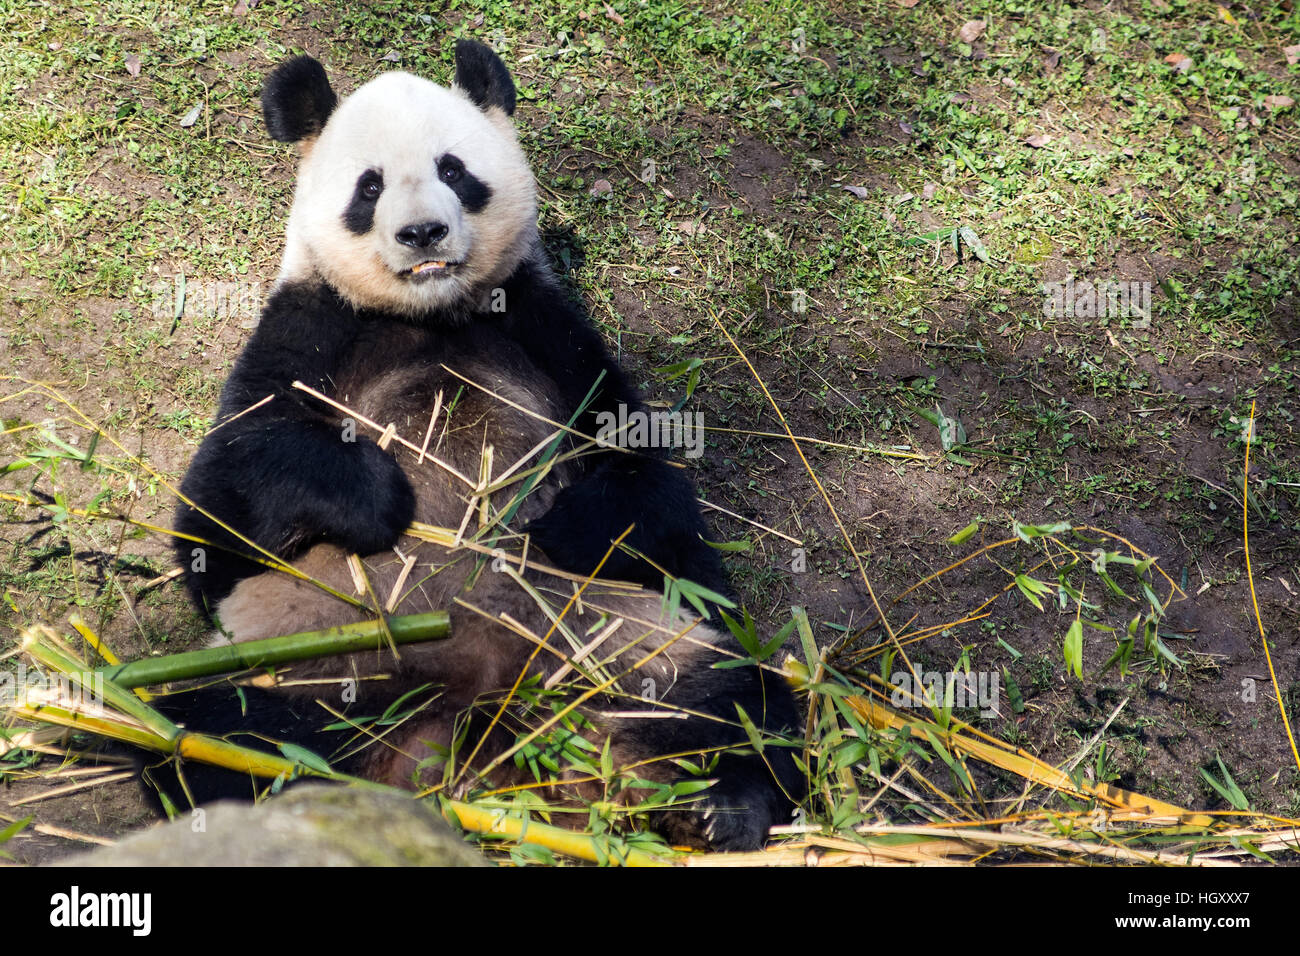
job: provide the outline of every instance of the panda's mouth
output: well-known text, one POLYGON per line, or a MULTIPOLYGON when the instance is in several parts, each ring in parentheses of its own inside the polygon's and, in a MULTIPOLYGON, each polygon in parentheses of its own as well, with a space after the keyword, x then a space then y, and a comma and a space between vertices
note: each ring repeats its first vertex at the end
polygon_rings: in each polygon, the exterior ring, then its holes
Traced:
POLYGON ((418 281, 424 281, 432 278, 449 276, 460 266, 459 262, 447 260, 426 260, 415 265, 404 271, 403 275, 418 281))

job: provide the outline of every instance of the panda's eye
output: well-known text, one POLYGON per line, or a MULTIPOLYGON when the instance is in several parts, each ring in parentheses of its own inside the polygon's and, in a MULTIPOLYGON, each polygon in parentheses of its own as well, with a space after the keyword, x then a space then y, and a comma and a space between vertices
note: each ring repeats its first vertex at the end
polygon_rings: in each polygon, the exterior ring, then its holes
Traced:
POLYGON ((367 170, 359 179, 357 185, 357 197, 370 202, 376 201, 383 191, 384 186, 382 176, 377 170, 367 170))
POLYGON ((457 160, 448 156, 439 165, 439 175, 443 182, 450 184, 460 180, 464 172, 464 166, 457 160))

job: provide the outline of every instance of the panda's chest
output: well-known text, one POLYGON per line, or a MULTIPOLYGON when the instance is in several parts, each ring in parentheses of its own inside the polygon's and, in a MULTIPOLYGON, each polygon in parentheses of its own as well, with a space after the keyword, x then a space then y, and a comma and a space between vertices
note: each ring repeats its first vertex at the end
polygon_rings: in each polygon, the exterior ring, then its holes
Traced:
MULTIPOLYGON (((459 523, 469 501, 488 489, 488 498, 503 509, 519 493, 527 475, 551 453, 563 453, 565 442, 551 444, 572 411, 559 406, 556 384, 534 366, 515 344, 503 339, 482 341, 483 336, 423 335, 403 329, 389 335, 360 337, 335 377, 336 400, 378 426, 395 430, 390 444, 417 492, 417 519, 439 525, 459 523)), ((566 481, 569 466, 561 459, 530 493, 518 515, 523 522, 547 508, 555 490, 566 481)))

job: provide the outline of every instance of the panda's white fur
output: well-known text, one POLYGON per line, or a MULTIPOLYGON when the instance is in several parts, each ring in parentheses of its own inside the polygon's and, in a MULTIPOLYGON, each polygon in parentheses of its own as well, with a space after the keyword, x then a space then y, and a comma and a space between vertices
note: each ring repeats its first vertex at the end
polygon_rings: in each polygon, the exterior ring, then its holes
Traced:
POLYGON ((535 184, 512 123, 500 107, 481 110, 459 88, 446 88, 408 73, 393 71, 369 81, 339 104, 318 139, 304 143, 280 275, 281 283, 321 276, 357 307, 390 310, 411 315, 478 300, 498 285, 537 244, 535 184), (447 153, 473 157, 473 174, 492 190, 490 216, 468 214, 451 188, 437 177, 435 159, 447 153), (410 279, 410 269, 429 257, 398 243, 394 237, 404 225, 429 220, 444 222, 450 230, 438 249, 438 259, 460 264, 422 281, 410 279), (354 235, 338 220, 360 176, 369 169, 380 169, 384 182, 372 228, 363 236, 354 235))

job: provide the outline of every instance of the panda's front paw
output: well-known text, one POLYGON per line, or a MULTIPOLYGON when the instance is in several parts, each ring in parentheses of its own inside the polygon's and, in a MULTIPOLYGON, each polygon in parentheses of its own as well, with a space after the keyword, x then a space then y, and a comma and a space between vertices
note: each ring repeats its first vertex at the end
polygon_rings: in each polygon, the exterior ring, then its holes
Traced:
POLYGON ((357 450, 362 457, 362 463, 356 483, 350 490, 351 503, 337 518, 339 522, 330 535, 345 549, 363 555, 371 554, 391 547, 409 527, 415 515, 415 496, 409 480, 396 461, 376 445, 368 442, 360 445, 357 450))

